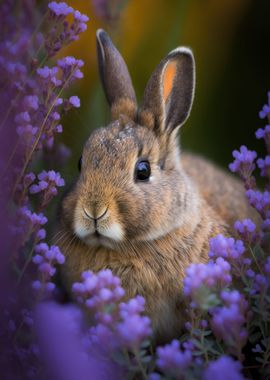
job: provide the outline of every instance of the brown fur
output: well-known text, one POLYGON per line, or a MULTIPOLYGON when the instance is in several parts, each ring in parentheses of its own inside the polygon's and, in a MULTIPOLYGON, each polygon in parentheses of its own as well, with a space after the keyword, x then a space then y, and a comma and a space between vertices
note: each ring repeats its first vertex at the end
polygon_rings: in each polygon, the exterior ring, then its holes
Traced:
POLYGON ((181 292, 185 271, 188 265, 207 261, 210 238, 218 233, 231 233, 231 224, 235 219, 247 216, 250 212, 243 196, 243 190, 239 182, 204 159, 188 154, 182 154, 180 159, 176 132, 188 116, 193 98, 194 64, 192 53, 186 50, 173 51, 160 64, 147 85, 143 103, 138 113, 133 94, 130 90, 130 78, 123 97, 121 86, 113 86, 116 79, 121 77, 122 57, 120 66, 115 49, 111 55, 111 42, 105 32, 98 31, 98 43, 103 52, 99 59, 105 55, 114 69, 113 82, 110 84, 106 61, 99 62, 107 76, 102 78, 105 92, 110 91, 110 99, 116 99, 111 106, 114 121, 108 126, 92 133, 83 150, 81 175, 62 202, 57 243, 66 257, 63 275, 69 289, 73 281, 79 281, 81 272, 89 269, 95 272, 109 267, 114 274, 119 276, 126 291, 126 299, 140 294, 146 298, 146 313, 151 317, 156 341, 166 341, 179 334, 182 326, 185 307, 181 292), (144 183, 136 180, 134 172, 137 160, 143 158, 151 163, 151 178, 144 183), (166 90, 166 102, 162 98, 164 82, 164 68, 172 58, 176 63, 175 78, 171 78, 166 90), (155 93, 151 102, 148 97, 155 93), (94 233, 98 227, 99 237, 94 233), (176 107, 179 98, 181 105, 176 107))

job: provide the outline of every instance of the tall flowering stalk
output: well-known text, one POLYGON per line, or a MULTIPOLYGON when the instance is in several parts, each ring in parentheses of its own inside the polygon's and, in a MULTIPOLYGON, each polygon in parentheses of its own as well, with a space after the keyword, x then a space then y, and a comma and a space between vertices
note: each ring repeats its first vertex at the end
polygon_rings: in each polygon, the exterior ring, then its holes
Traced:
POLYGON ((75 95, 68 98, 64 97, 66 91, 74 82, 83 77, 81 70, 84 61, 71 57, 55 58, 56 54, 66 45, 78 39, 81 32, 86 31, 88 18, 64 3, 50 2, 42 17, 34 0, 18 1, 8 0, 0 3, 1 32, 0 41, 1 93, 0 112, 1 116, 0 125, 1 148, 0 153, 1 203, 1 252, 12 276, 4 277, 9 290, 1 298, 5 312, 1 319, 1 341, 7 344, 1 356, 0 364, 8 368, 10 377, 17 375, 35 378, 38 368, 34 365, 39 351, 33 338, 33 309, 35 305, 34 299, 41 299, 50 295, 55 291, 55 283, 53 279, 58 265, 64 264, 64 257, 57 246, 49 246, 46 240, 46 225, 48 221, 45 212, 51 201, 65 183, 61 175, 52 168, 36 173, 37 162, 41 162, 45 151, 52 156, 56 154, 64 159, 67 155, 67 148, 55 143, 55 137, 62 132, 61 118, 64 113, 80 106, 80 99, 75 95))

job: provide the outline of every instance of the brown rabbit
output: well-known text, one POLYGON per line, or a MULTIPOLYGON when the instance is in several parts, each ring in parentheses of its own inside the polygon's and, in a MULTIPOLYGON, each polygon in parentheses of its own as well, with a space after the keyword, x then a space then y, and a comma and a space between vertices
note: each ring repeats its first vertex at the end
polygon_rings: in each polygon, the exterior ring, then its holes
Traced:
POLYGON ((68 287, 75 281, 79 281, 81 272, 88 269, 95 271, 107 268, 120 277, 128 298, 140 294, 146 298, 146 313, 151 317, 156 339, 164 341, 180 334, 185 307, 181 295, 181 290, 186 267, 192 263, 207 262, 209 239, 218 233, 229 233, 230 224, 238 218, 246 217, 249 211, 245 202, 241 184, 232 177, 205 160, 192 155, 180 154, 178 143, 178 131, 189 115, 194 95, 195 70, 193 54, 189 48, 178 48, 169 53, 156 68, 146 87, 141 107, 137 108, 135 93, 125 62, 104 30, 97 30, 97 49, 100 74, 107 99, 111 109, 112 123, 93 132, 87 141, 83 150, 80 176, 63 200, 60 213, 59 233, 63 236, 58 243, 66 258, 63 274, 68 287))

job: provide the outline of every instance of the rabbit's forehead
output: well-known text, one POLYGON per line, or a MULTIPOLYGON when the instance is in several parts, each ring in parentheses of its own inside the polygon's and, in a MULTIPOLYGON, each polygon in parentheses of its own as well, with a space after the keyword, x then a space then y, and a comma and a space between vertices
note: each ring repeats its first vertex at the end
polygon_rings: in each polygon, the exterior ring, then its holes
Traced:
POLYGON ((147 128, 139 126, 133 123, 128 123, 121 125, 117 123, 113 123, 112 125, 94 131, 88 140, 85 147, 85 158, 95 165, 99 165, 103 161, 109 158, 114 161, 122 158, 126 159, 128 157, 138 154, 138 151, 142 151, 144 147, 151 146, 154 138, 151 131, 147 130, 147 128))

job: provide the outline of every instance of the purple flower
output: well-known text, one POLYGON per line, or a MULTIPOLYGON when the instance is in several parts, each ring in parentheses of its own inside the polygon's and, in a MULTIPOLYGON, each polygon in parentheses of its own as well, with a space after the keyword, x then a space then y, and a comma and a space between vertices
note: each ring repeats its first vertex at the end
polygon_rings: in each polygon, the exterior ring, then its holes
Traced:
POLYGON ((38 96, 36 95, 26 95, 23 100, 24 106, 30 110, 32 110, 36 111, 38 109, 39 105, 38 96))
POLYGON ((260 345, 259 344, 255 344, 257 345, 252 349, 252 352, 257 353, 263 353, 263 351, 260 345))
POLYGON ((80 98, 79 100, 78 96, 72 96, 69 98, 69 102, 73 107, 78 108, 80 107, 80 98))
POLYGON ((56 172, 53 170, 48 171, 48 172, 43 170, 38 176, 39 182, 38 184, 34 184, 30 186, 29 191, 31 194, 42 193, 40 192, 44 193, 42 195, 41 208, 45 208, 49 203, 53 197, 57 195, 58 192, 57 187, 61 187, 65 185, 64 179, 61 177, 60 173, 56 172))
POLYGON ((37 265, 39 270, 43 275, 43 284, 38 281, 34 281, 32 284, 33 289, 38 290, 42 290, 40 289, 46 290, 46 293, 50 292, 54 290, 55 286, 50 280, 50 279, 56 272, 55 264, 61 265, 65 262, 65 258, 58 247, 53 245, 50 248, 47 243, 42 242, 35 246, 35 251, 36 255, 32 259, 33 263, 37 265))
POLYGON ((261 169, 261 176, 263 176, 263 177, 268 175, 269 174, 270 160, 270 156, 266 156, 265 159, 258 159, 257 162, 258 167, 261 169))
POLYGON ((255 134, 257 139, 261 139, 262 138, 266 139, 266 138, 270 137, 270 125, 266 125, 264 129, 260 128, 257 130, 255 134))
POLYGON ((108 356, 102 356, 101 348, 96 345, 94 350, 88 350, 84 343, 86 338, 83 328, 84 322, 82 312, 74 306, 59 305, 53 302, 42 303, 38 305, 35 314, 35 318, 36 330, 40 347, 40 353, 43 363, 53 379, 62 379, 71 380, 78 379, 83 380, 90 379, 103 380, 110 379, 115 380, 123 377, 119 371, 119 368, 114 364, 108 356))
POLYGON ((46 36, 45 43, 46 50, 49 57, 53 56, 64 46, 79 38, 79 34, 85 31, 87 28, 86 22, 88 22, 89 18, 78 11, 74 11, 73 8, 62 2, 61 3, 52 2, 49 4, 50 14, 49 20, 53 22, 49 31, 46 36), (73 21, 66 17, 70 14, 74 15, 73 16, 73 21))
POLYGON ((206 264, 192 264, 187 268, 186 272, 186 276, 184 280, 184 286, 183 290, 185 295, 193 297, 199 289, 203 286, 210 288, 214 288, 217 286, 223 286, 227 285, 231 283, 231 276, 230 271, 231 267, 230 264, 221 257, 218 257, 215 262, 211 261, 206 264))
POLYGON ((239 362, 232 359, 231 357, 224 355, 220 357, 215 361, 210 362, 210 363, 207 368, 204 372, 203 376, 203 380, 244 380, 244 378, 242 374, 241 373, 242 366, 239 362))
POLYGON ((221 291, 221 298, 224 302, 224 306, 215 308, 211 311, 212 313, 211 326, 214 333, 217 337, 221 339, 229 346, 233 353, 237 353, 238 348, 243 346, 246 342, 247 336, 247 332, 244 326, 246 319, 246 313, 248 305, 246 300, 244 298, 239 292, 235 290, 236 291, 221 291))
POLYGON ((263 218, 267 218, 267 212, 269 208, 270 204, 270 193, 267 191, 261 192, 257 190, 250 189, 246 191, 246 194, 250 204, 260 213, 263 218))
POLYGON ((239 151, 235 150, 234 150, 232 154, 235 159, 233 163, 229 164, 229 169, 233 172, 238 173, 244 180, 248 180, 255 168, 254 160, 256 159, 257 155, 256 151, 252 151, 248 150, 246 146, 241 146, 239 151))
POLYGON ((112 303, 118 302, 124 295, 124 289, 120 285, 120 281, 118 277, 114 276, 110 270, 102 270, 96 274, 90 271, 86 271, 81 274, 82 282, 80 283, 73 283, 72 290, 77 297, 80 302, 85 302, 86 308, 100 310, 106 305, 112 303))
POLYGON ((28 188, 35 179, 36 178, 35 174, 31 172, 32 173, 29 173, 25 175, 23 180, 25 188, 28 188))
POLYGON ((116 329, 119 339, 123 347, 125 347, 128 349, 134 349, 139 348, 141 343, 150 336, 152 332, 150 319, 146 316, 142 316, 135 314, 130 314, 125 317, 121 322, 117 324, 116 329))
POLYGON ((85 23, 89 21, 89 17, 85 15, 80 13, 80 12, 76 10, 74 13, 74 16, 75 20, 81 23, 85 23))
POLYGON ((182 375, 184 370, 190 365, 192 360, 192 356, 191 351, 187 350, 183 351, 180 348, 180 344, 178 340, 174 340, 170 343, 162 347, 157 347, 157 366, 161 369, 166 373, 171 374, 176 376, 182 375))
POLYGON ((254 224, 252 220, 248 219, 244 219, 241 221, 236 221, 234 225, 235 230, 239 232, 240 234, 249 233, 255 232, 256 229, 256 225, 254 224))
POLYGON ((256 237, 256 226, 251 219, 244 219, 241 221, 236 221, 234 225, 234 228, 245 242, 251 243, 256 237))
POLYGON ((83 78, 83 74, 80 69, 84 64, 83 60, 78 60, 71 56, 69 56, 58 60, 57 62, 58 66, 62 69, 63 75, 63 82, 69 82, 69 83, 76 79, 80 79, 83 78))
POLYGON ((270 115, 269 117, 270 111, 270 92, 268 92, 268 104, 265 104, 262 109, 259 113, 259 117, 262 119, 266 118, 267 116, 269 119, 270 115))
POLYGON ((266 260, 266 262, 264 266, 264 270, 266 274, 270 276, 270 256, 268 256, 266 260))
POLYGON ((73 8, 67 5, 66 3, 62 2, 58 3, 54 1, 48 4, 48 8, 57 16, 66 16, 71 13, 73 13, 73 8))
POLYGON ((144 311, 145 301, 145 300, 141 295, 140 297, 139 295, 125 303, 120 303, 119 308, 120 312, 119 310, 120 315, 122 318, 126 318, 131 315, 134 315, 140 313, 144 311))
POLYGON ((226 237, 221 234, 218 234, 218 235, 210 239, 209 244, 210 244, 209 257, 211 258, 222 257, 229 260, 237 260, 242 256, 245 251, 244 243, 240 240, 235 240, 234 238, 230 238, 226 237))

